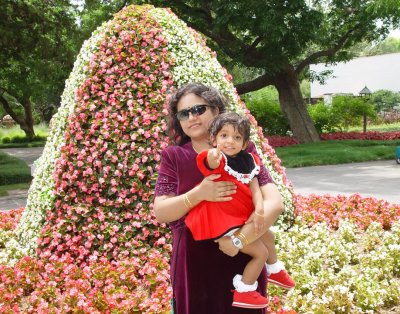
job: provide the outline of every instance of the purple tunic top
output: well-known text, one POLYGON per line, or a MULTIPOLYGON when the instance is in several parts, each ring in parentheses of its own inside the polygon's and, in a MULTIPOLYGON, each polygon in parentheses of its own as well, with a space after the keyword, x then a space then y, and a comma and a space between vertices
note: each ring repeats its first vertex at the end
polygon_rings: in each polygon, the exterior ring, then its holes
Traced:
MULTIPOLYGON (((214 314, 265 313, 265 310, 254 310, 232 307, 233 295, 231 291, 234 287, 232 283, 233 277, 237 274, 242 274, 245 267, 251 257, 240 252, 234 257, 230 257, 219 250, 218 245, 211 240, 199 241, 194 240, 190 231, 184 223, 184 217, 178 220, 170 223, 173 235, 173 244, 171 264, 171 279, 176 301, 176 309, 178 314, 214 314)), ((204 178, 198 169, 196 163, 196 154, 190 142, 180 146, 171 146, 162 151, 162 158, 155 190, 155 196, 170 195, 180 195, 187 192, 201 182, 204 178)), ((258 180, 260 186, 273 182, 265 167, 261 166, 258 180)), ((258 290, 262 295, 266 295, 266 274, 265 267, 258 280, 258 290)), ((257 154, 254 144, 250 143, 248 150, 257 154)))

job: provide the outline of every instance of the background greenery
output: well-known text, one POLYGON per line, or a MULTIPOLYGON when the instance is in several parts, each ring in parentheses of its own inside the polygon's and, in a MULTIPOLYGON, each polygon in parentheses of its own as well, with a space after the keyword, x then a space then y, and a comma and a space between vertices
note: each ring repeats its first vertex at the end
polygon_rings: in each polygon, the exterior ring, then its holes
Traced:
MULTIPOLYGON (((286 2, 234 1, 229 0, 210 2, 205 6, 198 2, 181 0, 165 1, 123 0, 94 0, 78 1, 58 0, 50 1, 30 0, 24 1, 2 0, 0 18, 0 119, 5 113, 5 109, 11 112, 29 137, 35 136, 32 126, 40 121, 48 121, 59 105, 64 83, 72 68, 73 63, 82 44, 98 26, 124 7, 130 4, 150 3, 159 6, 168 6, 190 26, 208 36, 208 45, 218 51, 218 59, 232 74, 240 94, 274 85, 280 96, 275 98, 284 108, 284 117, 291 116, 292 132, 296 135, 300 130, 293 130, 293 125, 304 124, 294 122, 293 112, 303 108, 302 96, 306 98, 309 91, 308 79, 323 80, 326 73, 310 75, 307 65, 311 62, 335 62, 347 60, 357 56, 374 55, 400 51, 400 39, 386 38, 391 27, 400 26, 400 0, 386 1, 377 0, 346 2, 332 2, 328 11, 321 1, 312 6, 304 0, 286 2), (298 106, 295 111, 291 106, 298 106)), ((267 127, 282 133, 282 126, 287 121, 267 127)), ((271 103, 267 102, 257 104, 262 110, 270 109, 271 103)), ((307 123, 312 124, 313 120, 307 118, 307 123)), ((274 110, 274 115, 282 115, 274 110)))
MULTIPOLYGON (((334 97, 331 105, 325 104, 322 100, 315 104, 311 104, 307 105, 307 109, 317 129, 319 134, 341 131, 348 131, 357 128, 361 130, 364 114, 368 118, 367 130, 374 130, 379 129, 379 125, 389 122, 393 128, 389 131, 398 130, 395 123, 400 121, 400 108, 397 109, 400 103, 400 92, 394 92, 386 90, 380 90, 373 93, 368 97, 344 96, 338 96, 334 97)), ((281 109, 278 100, 278 94, 275 88, 271 87, 267 87, 255 92, 245 94, 243 98, 247 106, 267 135, 285 135, 290 134, 290 127, 287 119, 281 109)))

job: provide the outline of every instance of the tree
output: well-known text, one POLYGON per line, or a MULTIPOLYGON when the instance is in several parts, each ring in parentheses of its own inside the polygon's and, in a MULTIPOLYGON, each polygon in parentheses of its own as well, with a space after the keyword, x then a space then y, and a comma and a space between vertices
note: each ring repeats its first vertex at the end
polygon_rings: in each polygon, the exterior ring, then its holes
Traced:
POLYGON ((359 48, 355 51, 358 56, 372 56, 385 54, 396 53, 400 52, 400 38, 390 37, 389 37, 384 40, 380 42, 374 43, 362 43, 359 48), (357 52, 358 49, 358 53, 357 52))
MULTIPOLYGON (((338 118, 338 126, 343 130, 347 130, 351 126, 357 125, 361 125, 364 118, 376 119, 377 115, 374 109, 374 106, 369 99, 364 97, 342 96, 337 96, 333 98, 332 105, 330 112, 332 116, 338 118)), ((366 130, 366 126, 364 123, 364 133, 366 130)))
POLYGON ((64 85, 64 81, 70 72, 77 49, 74 43, 76 28, 75 18, 69 1, 63 0, 44 1, 36 0, 17 1, 9 0, 1 0, 0 19, 0 66, 0 103, 6 112, 17 122, 28 138, 34 137, 32 109, 35 103, 43 104, 48 103, 54 104, 60 101, 60 96, 64 85), (13 108, 7 95, 19 102, 24 109, 23 115, 18 114, 13 108))
POLYGON ((333 63, 352 59, 350 48, 363 40, 371 42, 385 37, 388 33, 391 25, 398 26, 400 18, 400 0, 310 1, 297 0, 289 1, 225 0, 213 1, 172 0, 140 1, 149 2, 157 6, 168 6, 190 26, 209 37, 209 45, 219 51, 219 60, 229 68, 235 64, 262 70, 262 74, 251 80, 235 85, 240 95, 271 85, 275 86, 279 93, 280 106, 288 119, 293 133, 301 143, 319 141, 319 136, 304 103, 299 82, 310 64, 323 62, 333 63))
POLYGON ((389 112, 393 110, 394 108, 395 107, 400 105, 400 93, 398 92, 394 92, 387 90, 378 90, 371 95, 371 100, 373 104, 374 102, 375 107, 378 112, 385 111, 389 112))

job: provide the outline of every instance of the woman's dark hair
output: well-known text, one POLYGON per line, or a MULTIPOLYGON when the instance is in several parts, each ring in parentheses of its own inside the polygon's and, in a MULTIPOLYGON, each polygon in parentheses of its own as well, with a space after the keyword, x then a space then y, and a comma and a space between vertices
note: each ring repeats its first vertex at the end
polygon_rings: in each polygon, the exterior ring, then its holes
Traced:
POLYGON ((170 138, 174 143, 178 145, 183 145, 191 139, 183 132, 180 122, 176 116, 178 103, 182 97, 189 94, 193 94, 202 98, 210 106, 212 110, 222 113, 225 111, 225 107, 227 102, 224 96, 216 89, 212 87, 208 87, 200 83, 189 83, 181 87, 174 93, 169 101, 168 106, 168 129, 167 131, 170 138))
POLYGON ((237 113, 233 112, 226 112, 219 115, 217 115, 211 123, 209 129, 210 137, 215 138, 217 135, 225 125, 232 125, 242 136, 245 144, 250 140, 250 122, 248 118, 237 113))

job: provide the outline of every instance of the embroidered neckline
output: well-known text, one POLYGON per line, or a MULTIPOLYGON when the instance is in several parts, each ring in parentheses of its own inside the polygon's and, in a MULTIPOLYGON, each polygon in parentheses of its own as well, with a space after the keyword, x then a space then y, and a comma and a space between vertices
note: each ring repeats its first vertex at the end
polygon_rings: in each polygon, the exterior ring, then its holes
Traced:
POLYGON ((260 170, 260 166, 255 163, 254 156, 250 154, 252 158, 254 163, 254 167, 250 174, 248 173, 244 174, 237 171, 233 169, 228 165, 228 161, 227 158, 223 152, 222 155, 225 161, 224 170, 234 177, 240 182, 247 184, 257 175, 259 174, 260 170))

